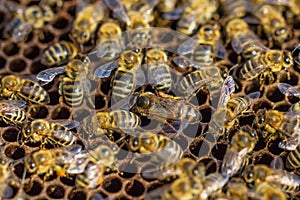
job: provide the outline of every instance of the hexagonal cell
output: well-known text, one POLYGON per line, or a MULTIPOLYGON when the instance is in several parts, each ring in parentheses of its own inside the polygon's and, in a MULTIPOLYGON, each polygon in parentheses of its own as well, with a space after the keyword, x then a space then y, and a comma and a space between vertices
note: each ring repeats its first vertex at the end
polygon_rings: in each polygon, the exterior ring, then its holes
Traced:
POLYGON ((102 184, 102 188, 106 191, 110 193, 115 193, 119 192, 122 188, 122 182, 120 178, 116 177, 108 177, 110 178, 106 178, 102 184))
POLYGON ((207 156, 210 150, 209 144, 204 140, 202 139, 199 139, 195 140, 190 144, 189 149, 191 153, 197 157, 200 157, 207 156))
POLYGON ((42 191, 43 190, 43 186, 38 182, 37 181, 33 181, 28 187, 30 188, 28 188, 25 186, 24 190, 26 194, 30 195, 31 196, 35 196, 39 195, 42 191))
POLYGON ((8 142, 16 142, 18 140, 19 134, 19 130, 15 128, 10 128, 6 129, 2 135, 2 138, 8 142))
POLYGON ((47 107, 45 106, 31 106, 28 112, 29 112, 31 117, 35 119, 42 119, 47 117, 49 112, 47 107))
POLYGON ((66 107, 57 107, 52 113, 51 118, 56 120, 61 119, 68 119, 70 116, 70 112, 68 108, 66 107))
POLYGON ((120 171, 119 173, 120 177, 127 178, 131 178, 136 175, 137 171, 138 173, 138 168, 136 164, 132 163, 127 163, 125 164, 124 164, 119 167, 119 171, 120 171))
POLYGON ((46 67, 39 62, 41 61, 36 61, 34 62, 33 62, 29 68, 30 72, 33 74, 37 74, 41 71, 46 69, 46 67))
POLYGON ((44 43, 49 43, 53 41, 55 37, 55 35, 52 31, 44 30, 43 29, 42 35, 43 36, 38 38, 39 42, 44 43))
POLYGON ((23 55, 27 58, 29 59, 33 59, 39 56, 39 54, 40 50, 38 46, 29 46, 31 47, 26 47, 28 48, 24 49, 23 55))
POLYGON ((56 185, 49 185, 47 188, 46 192, 48 196, 54 199, 62 199, 65 195, 65 190, 63 186, 55 184, 56 185))
POLYGON ((11 158, 15 160, 22 158, 25 156, 25 152, 24 148, 16 145, 11 145, 7 146, 5 150, 5 154, 6 156, 11 158))
POLYGON ((14 72, 20 72, 24 70, 26 68, 27 64, 23 59, 17 58, 15 59, 13 59, 9 64, 9 69, 14 72))
POLYGON ((0 57, 0 68, 4 68, 6 64, 6 59, 1 56, 0 57))
POLYGON ((17 44, 13 43, 7 43, 3 48, 3 52, 8 56, 12 56, 18 54, 19 50, 19 46, 18 48, 17 44))
POLYGON ((202 118, 201 122, 206 123, 210 122, 212 113, 212 108, 208 107, 206 107, 201 109, 200 108, 200 112, 202 116, 202 118))
POLYGON ((279 87, 271 87, 273 88, 269 88, 267 91, 266 95, 269 100, 273 102, 278 102, 284 100, 285 96, 282 94, 278 88, 279 87))
POLYGON ((128 183, 125 187, 125 189, 126 193, 133 197, 137 197, 141 196, 145 192, 145 188, 142 182, 135 180, 132 182, 128 183))
POLYGON ((55 21, 53 23, 53 27, 57 29, 65 29, 68 25, 68 21, 69 23, 68 19, 65 18, 67 17, 62 16, 58 16, 60 17, 57 17, 55 21))
POLYGON ((219 160, 223 160, 225 154, 227 150, 227 146, 229 145, 222 143, 218 143, 213 147, 212 152, 212 154, 215 158, 219 160))
POLYGON ((211 157, 202 157, 199 161, 199 163, 201 163, 205 165, 206 167, 206 174, 208 174, 216 172, 218 169, 218 164, 217 160, 211 157))

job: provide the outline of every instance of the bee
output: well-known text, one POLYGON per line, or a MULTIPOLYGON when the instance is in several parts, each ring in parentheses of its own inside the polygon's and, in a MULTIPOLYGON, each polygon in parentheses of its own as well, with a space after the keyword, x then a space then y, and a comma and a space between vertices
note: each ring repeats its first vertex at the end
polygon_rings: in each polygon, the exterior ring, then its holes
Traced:
POLYGON ((273 39, 277 44, 282 44, 288 37, 288 27, 284 18, 282 15, 282 13, 272 6, 270 5, 262 5, 260 6, 253 6, 253 8, 257 8, 252 11, 253 13, 258 19, 264 30, 264 31, 268 38, 269 42, 269 46, 273 46, 273 39))
POLYGON ((282 71, 283 70, 287 71, 288 77, 289 75, 288 68, 292 67, 293 65, 293 59, 291 54, 292 53, 288 51, 274 50, 269 50, 267 51, 259 54, 248 60, 244 63, 241 65, 240 70, 239 77, 243 80, 249 81, 254 79, 259 76, 261 87, 263 87, 263 85, 266 81, 268 78, 270 84, 274 82, 274 77, 273 73, 282 71))
POLYGON ((169 91, 172 85, 172 79, 171 75, 170 68, 167 63, 168 59, 167 55, 163 50, 157 49, 149 49, 151 50, 147 50, 145 60, 146 60, 148 75, 149 80, 152 86, 154 86, 157 90, 162 91, 169 91))
POLYGON ((176 30, 184 34, 189 35, 193 34, 197 29, 198 29, 199 25, 205 24, 216 12, 218 8, 218 2, 214 0, 208 0, 202 1, 192 0, 187 2, 186 1, 186 5, 184 5, 170 12, 165 13, 164 12, 163 17, 170 20, 178 20, 177 24, 176 25, 176 30))
POLYGON ((222 189, 228 181, 229 177, 228 175, 225 176, 218 172, 214 172, 206 176, 205 179, 203 186, 203 189, 201 193, 200 194, 200 198, 203 199, 208 199, 212 194, 217 192, 217 191, 222 189))
POLYGON ((227 37, 226 41, 227 45, 231 40, 231 45, 235 52, 242 55, 244 59, 248 60, 252 58, 261 53, 265 52, 269 49, 263 45, 261 41, 256 35, 255 33, 251 31, 250 27, 248 25, 244 20, 239 18, 236 18, 229 21, 226 26, 226 33, 227 37))
POLYGON ((104 166, 99 164, 90 162, 86 167, 83 173, 77 175, 75 180, 75 184, 76 188, 91 189, 93 189, 100 185, 103 181, 104 166))
MULTIPOLYGON (((19 9, 17 13, 10 22, 6 24, 3 31, 4 37, 9 38, 11 38, 14 43, 17 43, 21 41, 25 41, 29 33, 33 30, 41 30, 50 22, 54 19, 54 13, 50 7, 49 5, 45 5, 41 6, 37 5, 32 5, 27 8, 23 8, 19 9)), ((9 7, 12 7, 12 5, 7 5, 9 11, 9 7)))
POLYGON ((60 76, 59 86, 58 90, 61 97, 60 100, 61 107, 62 107, 63 99, 66 103, 66 104, 72 107, 76 107, 80 106, 84 98, 84 92, 89 93, 90 82, 87 78, 90 63, 90 59, 86 56, 81 56, 74 58, 65 66, 47 69, 42 71, 37 74, 37 79, 41 81, 44 85, 50 82, 58 75, 64 73, 65 75, 60 76))
POLYGON ((286 200, 287 198, 285 194, 280 190, 280 188, 272 186, 272 185, 266 182, 262 182, 255 187, 255 191, 253 196, 259 199, 272 200, 270 199, 286 200))
POLYGON ((96 3, 87 5, 83 8, 79 8, 83 10, 78 10, 77 15, 73 24, 73 27, 71 31, 71 34, 77 44, 80 44, 82 50, 82 45, 90 41, 95 32, 97 28, 97 25, 103 20, 105 13, 104 5, 102 1, 97 1, 96 3))
POLYGON ((299 184, 300 178, 296 175, 286 171, 282 169, 279 169, 271 168, 267 166, 262 164, 260 164, 253 166, 249 166, 245 169, 244 174, 244 178, 246 182, 250 184, 254 184, 256 186, 264 182, 266 182, 275 185, 280 188, 283 192, 291 193, 299 190, 299 184))
POLYGON ((227 187, 226 193, 228 198, 231 199, 247 200, 248 198, 248 189, 243 179, 239 177, 240 178, 233 178, 228 182, 227 187))
POLYGON ((77 55, 78 51, 78 50, 77 46, 70 42, 66 41, 60 41, 56 43, 55 43, 47 48, 43 53, 42 57, 41 58, 41 63, 44 65, 49 66, 60 65, 66 63, 77 55))
POLYGON ((112 22, 104 22, 99 29, 98 33, 97 48, 97 57, 100 58, 105 59, 105 61, 109 61, 112 60, 120 55, 122 51, 123 47, 123 45, 121 41, 122 33, 121 27, 116 23, 112 22))
POLYGON ((40 142, 43 144, 48 143, 56 145, 57 144, 61 146, 64 146, 71 145, 77 141, 77 137, 74 135, 75 133, 69 130, 76 127, 77 123, 74 121, 67 122, 66 124, 61 124, 57 122, 52 122, 42 119, 36 119, 24 125, 22 129, 23 136, 25 137, 26 141, 35 142, 40 142))
POLYGON ((126 3, 122 4, 122 0, 104 0, 104 1, 108 8, 112 10, 113 14, 124 22, 127 24, 125 25, 130 25, 130 23, 131 23, 127 13, 126 12, 125 6, 129 4, 126 3))
POLYGON ((220 41, 221 37, 220 31, 220 27, 216 24, 214 25, 210 24, 206 24, 200 27, 200 29, 195 36, 196 44, 193 42, 188 41, 179 46, 177 53, 183 55, 190 54, 188 53, 193 53, 191 59, 194 62, 199 65, 203 67, 209 67, 213 65, 217 57, 223 59, 225 58, 226 51, 224 46, 223 45, 220 41))
POLYGON ((123 100, 129 97, 133 93, 136 88, 136 84, 143 84, 145 79, 144 73, 141 69, 142 60, 143 56, 141 50, 141 49, 134 47, 133 50, 127 50, 123 52, 120 56, 118 60, 107 63, 97 68, 94 72, 94 76, 97 78, 102 78, 109 77, 112 71, 117 68, 117 69, 112 80, 112 100, 118 102, 123 99, 123 100))
POLYGON ((143 116, 146 116, 147 118, 156 120, 163 123, 168 124, 168 121, 179 122, 182 129, 183 129, 189 124, 195 124, 200 122, 202 118, 200 111, 193 105, 183 100, 170 96, 161 97, 154 94, 150 92, 145 92, 138 94, 138 93, 133 96, 133 103, 132 110, 138 113, 143 116))
POLYGON ((242 127, 236 132, 231 140, 231 143, 227 150, 222 163, 221 170, 223 175, 227 175, 232 176, 240 170, 242 166, 246 164, 246 157, 248 153, 252 152, 256 143, 258 139, 257 135, 254 129, 247 125, 242 127))
POLYGON ((32 103, 41 104, 46 104, 50 102, 50 98, 49 95, 46 90, 37 83, 29 79, 18 77, 14 75, 7 75, 1 78, 1 85, 0 89, 1 97, 11 100, 14 99, 18 99, 27 101, 32 103))
POLYGON ((230 98, 230 96, 235 90, 235 83, 232 76, 228 76, 225 80, 222 87, 220 97, 217 108, 214 114, 213 114, 211 122, 209 123, 209 127, 208 132, 216 136, 222 136, 227 131, 231 129, 236 123, 237 117, 247 112, 249 106, 260 96, 260 92, 254 92, 249 94, 243 98, 243 97, 230 98))
POLYGON ((241 18, 245 16, 247 11, 246 7, 247 5, 245 1, 246 0, 220 0, 220 5, 225 15, 231 18, 241 18))
POLYGON ((179 88, 180 90, 187 99, 192 95, 197 93, 202 86, 205 85, 210 91, 213 90, 219 89, 222 85, 223 84, 223 80, 220 69, 216 67, 205 67, 205 68, 191 72, 184 76, 179 82, 179 88))
POLYGON ((170 12, 175 9, 177 1, 178 0, 168 0, 164 1, 160 1, 157 6, 157 9, 160 11, 158 12, 167 13, 165 12, 170 12))
POLYGON ((13 196, 13 188, 9 186, 9 178, 11 178, 11 168, 10 168, 8 160, 1 158, 0 161, 0 179, 1 177, 0 186, 0 197, 3 198, 9 198, 13 196))
POLYGON ((133 152, 137 152, 141 154, 142 155, 148 155, 150 154, 155 157, 156 161, 152 161, 158 164, 160 166, 154 166, 160 168, 165 168, 172 164, 173 162, 177 162, 181 158, 183 154, 183 150, 181 148, 179 144, 172 140, 167 137, 160 134, 156 134, 151 132, 143 132, 136 136, 131 136, 129 140, 129 147, 133 152))
POLYGON ((27 172, 37 174, 35 175, 40 175, 45 174, 44 180, 45 180, 55 173, 59 176, 62 177, 67 175, 66 172, 67 167, 70 163, 74 161, 74 158, 73 158, 76 154, 80 152, 82 147, 79 145, 73 145, 73 146, 51 149, 44 149, 36 151, 25 157, 24 163, 26 168, 27 172))
POLYGON ((0 103, 0 119, 6 123, 11 125, 18 126, 22 125, 25 121, 27 117, 25 107, 26 109, 26 102, 22 100, 1 100, 0 103))
MULTIPOLYGON (((292 138, 299 135, 298 130, 300 123, 299 119, 298 112, 292 111, 286 112, 282 112, 275 110, 271 110, 261 109, 257 111, 257 113, 254 124, 255 123, 256 124, 258 128, 263 128, 262 137, 272 139, 277 136, 284 139, 289 138, 291 138, 280 144, 281 148, 294 149, 288 145, 284 145, 286 141, 287 142, 292 141, 291 136, 292 138)), ((294 148, 296 147, 295 145, 294 148)))

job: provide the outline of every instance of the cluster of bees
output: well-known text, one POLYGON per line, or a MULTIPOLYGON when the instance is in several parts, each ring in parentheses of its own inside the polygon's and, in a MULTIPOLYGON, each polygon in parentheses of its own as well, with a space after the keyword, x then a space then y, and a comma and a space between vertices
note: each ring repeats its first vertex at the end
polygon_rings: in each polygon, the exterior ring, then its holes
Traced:
MULTIPOLYGON (((11 185, 17 185, 20 189, 37 179, 43 184, 53 173, 60 177, 75 176, 75 189, 86 191, 100 187, 104 180, 104 173, 122 173, 117 160, 118 154, 125 145, 133 157, 128 156, 129 163, 138 162, 139 157, 150 156, 149 162, 153 167, 141 172, 143 177, 165 183, 164 186, 148 191, 145 195, 145 199, 287 199, 291 194, 299 191, 300 177, 293 173, 300 169, 300 114, 299 103, 294 104, 287 112, 263 108, 254 113, 250 106, 261 96, 261 92, 270 84, 275 83, 278 73, 283 73, 289 78, 290 69, 299 64, 298 45, 292 50, 281 49, 281 44, 291 38, 294 31, 290 28, 300 11, 300 2, 296 0, 201 0, 101 0, 93 2, 78 1, 76 15, 69 36, 69 40, 60 40, 44 49, 40 61, 47 69, 41 71, 34 77, 21 77, 11 74, 2 75, 0 82, 0 117, 3 122, 20 130, 18 141, 21 146, 31 143, 39 143, 39 149, 17 160, 0 159, 0 192, 4 198, 13 198, 11 185), (190 126, 200 126, 203 118, 195 99, 201 98, 198 94, 201 89, 210 93, 210 103, 217 101, 205 134, 213 137, 210 152, 218 140, 227 143, 228 147, 218 170, 212 173, 207 173, 208 166, 184 155, 185 151, 175 140, 190 126), (85 103, 90 104, 94 109, 97 102, 91 96, 91 82, 100 82, 107 79, 111 79, 109 98, 112 106, 105 111, 98 111, 81 121, 35 119, 26 111, 29 105, 46 105, 50 103, 50 97, 45 87, 55 80, 59 81, 58 88, 60 108, 66 105, 73 110, 85 103), (285 163, 278 155, 269 166, 262 164, 252 165, 248 164, 257 143, 261 140, 267 142, 280 139, 278 147, 287 152, 285 163), (152 27, 164 27, 175 29, 179 35, 186 35, 187 40, 177 44, 176 52, 168 52, 159 45, 150 46, 153 40, 152 27), (248 82, 257 82, 260 86, 259 91, 252 92, 244 96, 235 96, 237 85, 234 78, 248 82), (23 163, 25 167, 23 181, 11 179, 12 170, 17 163, 23 163), (228 63, 226 48, 232 50, 238 58, 236 63, 228 63), (253 115, 255 119, 249 124, 240 126, 239 117, 253 115), (151 129, 143 125, 143 120, 153 121, 156 126, 151 129), (130 41, 125 45, 123 31, 130 35, 130 41), (86 45, 91 45, 95 48, 87 50, 86 45), (115 132, 120 134, 119 139, 114 137, 115 132), (184 75, 173 79, 176 74, 184 75), (29 181, 24 178, 31 174, 29 181)), ((51 29, 51 23, 64 4, 62 0, 44 0, 23 8, 11 1, 1 2, 1 6, 12 12, 14 16, 1 27, 2 37, 19 45, 24 45, 30 32, 37 33, 39 38, 44 38, 43 29, 51 29)), ((284 96, 300 97, 300 90, 287 83, 277 83, 278 88, 284 96)), ((18 198, 23 198, 20 191, 18 198)))

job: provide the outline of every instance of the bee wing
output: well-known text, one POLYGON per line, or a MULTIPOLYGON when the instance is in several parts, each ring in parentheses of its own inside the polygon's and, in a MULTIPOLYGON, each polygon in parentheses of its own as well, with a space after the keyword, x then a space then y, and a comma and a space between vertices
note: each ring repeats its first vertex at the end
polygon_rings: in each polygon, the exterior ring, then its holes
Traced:
POLYGON ((60 74, 65 73, 66 69, 66 66, 61 66, 63 67, 58 67, 46 69, 38 73, 36 77, 38 80, 42 81, 42 85, 46 84, 52 81, 56 76, 60 74))
POLYGON ((228 76, 224 81, 221 91, 220 100, 219 98, 218 108, 223 107, 226 105, 229 99, 231 94, 234 93, 235 89, 235 83, 232 76, 228 76))
POLYGON ((61 119, 63 120, 48 120, 52 123, 60 124, 60 125, 64 127, 68 130, 70 130, 80 126, 80 122, 73 120, 67 120, 61 119))
POLYGON ((185 9, 185 6, 180 6, 182 7, 179 7, 170 12, 163 13, 163 18, 170 20, 176 20, 180 19, 181 16, 185 9))
POLYGON ((278 87, 282 94, 284 94, 286 96, 293 96, 300 97, 300 90, 295 89, 293 86, 287 83, 278 83, 278 87))
POLYGON ((135 70, 135 85, 137 86, 141 86, 145 84, 146 80, 145 74, 142 67, 137 67, 135 70))
POLYGON ((287 139, 284 140, 279 143, 278 147, 285 150, 291 151, 295 150, 300 143, 300 130, 298 130, 297 133, 296 133, 292 136, 287 139))
POLYGON ((280 169, 280 170, 284 169, 284 163, 281 157, 279 156, 275 156, 273 160, 271 162, 270 167, 274 169, 280 169))
POLYGON ((169 190, 170 190, 170 188, 172 184, 173 183, 168 183, 170 184, 164 185, 149 192, 147 192, 145 196, 145 200, 156 200, 163 199, 162 196, 164 194, 169 190))
POLYGON ((0 105, 0 110, 3 111, 8 111, 8 108, 10 111, 14 111, 19 109, 26 108, 27 104, 26 106, 26 101, 22 100, 0 100, 0 104, 6 104, 1 106, 0 105))
POLYGON ((56 157, 55 162, 58 164, 65 164, 72 163, 74 159, 74 157, 82 151, 82 146, 80 145, 71 145, 73 146, 64 147, 56 149, 53 149, 53 151, 58 151, 58 155, 62 150, 62 154, 61 155, 56 157))
POLYGON ((299 119, 300 117, 300 111, 293 111, 295 110, 288 112, 285 113, 285 117, 290 120, 297 119, 299 119))
POLYGON ((121 19, 128 25, 130 25, 130 20, 127 14, 123 5, 120 0, 104 0, 104 1, 106 4, 114 13, 115 14, 121 19))
POLYGON ((101 58, 106 56, 106 55, 110 50, 111 49, 115 49, 112 51, 117 54, 116 57, 117 57, 122 53, 123 49, 123 47, 120 42, 111 42, 109 46, 108 45, 104 45, 102 44, 108 41, 105 41, 101 42, 101 43, 97 45, 97 51, 96 49, 97 53, 96 54, 98 58, 101 58))
POLYGON ((173 58, 172 61, 180 68, 185 69, 191 67, 195 67, 193 68, 199 69, 203 67, 199 65, 195 63, 194 63, 186 58, 181 56, 177 56, 173 58))
POLYGON ((118 68, 118 65, 119 67, 118 61, 114 61, 107 63, 98 67, 94 72, 94 76, 98 78, 105 78, 110 76, 112 71, 117 68, 118 68))
POLYGON ((226 50, 224 46, 220 41, 216 41, 215 44, 214 52, 217 57, 221 59, 224 59, 226 55, 226 50))
POLYGON ((193 52, 193 50, 197 44, 197 42, 195 40, 197 39, 195 35, 194 37, 196 38, 191 38, 181 44, 177 50, 177 53, 180 55, 185 55, 193 52))
POLYGON ((31 22, 24 22, 24 23, 14 28, 13 32, 12 37, 13 42, 17 43, 24 39, 33 28, 33 23, 31 22))
POLYGON ((162 75, 166 75, 164 76, 170 75, 171 77, 171 73, 169 69, 169 66, 164 63, 160 63, 156 64, 144 64, 147 65, 145 69, 147 69, 148 74, 148 78, 151 85, 154 87, 160 84, 161 78, 162 75), (157 65, 156 67, 150 68, 149 65, 157 65))
POLYGON ((236 173, 237 173, 241 166, 244 159, 248 152, 248 150, 249 149, 245 148, 238 152, 237 153, 237 149, 231 150, 227 150, 223 160, 221 170, 223 175, 227 175, 232 176, 236 173))
POLYGON ((289 0, 264 0, 264 4, 276 5, 291 6, 297 6, 295 3, 295 1, 289 0))
POLYGON ((84 151, 75 155, 72 163, 68 166, 67 173, 74 174, 78 174, 83 173, 89 161, 89 159, 88 159, 90 155, 85 151, 84 151))

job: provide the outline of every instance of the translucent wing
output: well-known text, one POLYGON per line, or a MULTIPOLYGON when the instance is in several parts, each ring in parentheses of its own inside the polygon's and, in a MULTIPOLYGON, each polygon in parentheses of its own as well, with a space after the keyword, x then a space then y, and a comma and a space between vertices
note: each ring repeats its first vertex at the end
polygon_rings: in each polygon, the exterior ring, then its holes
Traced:
POLYGON ((33 28, 33 23, 31 22, 25 22, 20 25, 14 28, 13 32, 12 37, 13 42, 17 43, 23 40, 29 33, 33 28))
POLYGON ((227 103, 230 98, 230 96, 233 92, 234 94, 235 88, 235 83, 232 76, 228 76, 224 81, 221 91, 220 100, 219 98, 218 108, 224 107, 227 103))
POLYGON ((94 72, 94 76, 97 78, 105 78, 110 76, 113 70, 119 67, 118 61, 113 61, 108 63, 107 63, 98 67, 94 72))
POLYGON ((177 53, 181 55, 185 55, 193 52, 193 50, 197 44, 195 40, 194 39, 190 39, 186 41, 181 44, 177 50, 177 53))
POLYGON ((58 124, 64 127, 68 130, 70 130, 80 126, 80 122, 73 120, 67 120, 64 119, 60 120, 49 120, 49 122, 53 123, 58 124))
POLYGON ((73 161, 69 166, 66 173, 75 174, 83 173, 89 161, 89 155, 86 151, 82 151, 74 156, 73 161))
POLYGON ((162 75, 164 78, 171 77, 171 73, 169 69, 169 66, 164 63, 159 63, 157 64, 148 64, 145 69, 147 69, 148 75, 148 77, 150 84, 154 87, 164 83, 161 83, 162 79, 162 75), (150 67, 150 65, 156 65, 156 67, 150 67))
POLYGON ((278 87, 282 94, 284 94, 286 96, 293 96, 300 97, 300 90, 295 89, 293 86, 287 83, 278 83, 278 87))
POLYGON ((130 20, 125 10, 125 9, 120 0, 104 0, 104 1, 109 8, 121 19, 128 25, 130 24, 130 20))
POLYGON ((232 150, 228 150, 225 155, 223 160, 221 170, 223 175, 227 175, 232 176, 239 171, 240 167, 241 167, 246 155, 247 155, 249 149, 245 148, 240 151, 238 153, 236 149, 232 150))
POLYGON ((194 63, 186 58, 181 56, 178 56, 174 57, 172 61, 180 68, 185 69, 189 67, 193 67, 197 69, 203 68, 202 66, 195 63, 194 63))
POLYGON ((282 158, 279 156, 275 156, 270 165, 271 168, 276 169, 282 169, 280 170, 284 169, 284 164, 282 158))
POLYGON ((56 157, 55 162, 58 164, 63 164, 72 163, 75 155, 80 153, 82 150, 82 146, 80 145, 71 145, 73 146, 64 147, 51 150, 54 152, 56 151, 59 156, 56 157))
POLYGON ((226 50, 223 44, 219 41, 215 41, 215 45, 214 52, 217 57, 221 59, 224 59, 226 55, 226 50))
POLYGON ((287 120, 299 119, 300 117, 300 111, 289 111, 291 112, 287 112, 286 111, 285 116, 287 120))
POLYGON ((143 67, 137 67, 135 70, 135 85, 137 86, 141 86, 145 84, 146 80, 145 74, 142 68, 143 67))
POLYGON ((240 54, 244 49, 242 44, 246 42, 249 43, 253 43, 250 45, 255 46, 257 46, 264 52, 268 50, 268 48, 263 45, 261 41, 252 31, 247 31, 249 32, 241 33, 232 39, 231 43, 232 47, 236 53, 240 54), (248 41, 245 41, 246 40, 248 41))
MULTIPOLYGON (((248 106, 247 104, 248 108, 255 100, 259 98, 261 93, 258 90, 257 92, 253 92, 245 96, 244 98, 247 102, 248 106)), ((240 111, 245 109, 240 108, 245 106, 246 105, 240 104, 235 108, 235 109, 233 113, 234 113, 234 116, 238 116, 236 115, 240 114, 240 111)))
POLYGON ((180 6, 182 7, 179 7, 170 12, 167 12, 162 15, 163 17, 164 18, 170 20, 176 20, 180 19, 181 16, 185 9, 185 6, 180 6))
POLYGON ((112 52, 116 55, 114 56, 117 57, 122 53, 123 49, 123 48, 120 42, 114 41, 105 41, 101 42, 101 43, 97 45, 97 56, 98 58, 102 58, 106 56, 108 53, 112 52), (109 45, 105 45, 104 43, 106 43, 109 42, 109 45))
POLYGON ((60 67, 50 68, 42 71, 37 74, 36 78, 41 81, 46 83, 44 84, 46 84, 52 81, 56 76, 60 74, 65 73, 66 69, 66 66, 64 66, 60 67))
POLYGON ((1 111, 8 111, 8 109, 11 111, 15 111, 19 109, 26 108, 26 101, 22 100, 0 100, 0 104, 4 104, 5 105, 1 105, 0 108, 1 111))
POLYGON ((287 139, 284 140, 279 143, 278 147, 285 150, 291 151, 295 150, 300 143, 300 130, 298 130, 297 133, 296 133, 292 136, 287 139))

